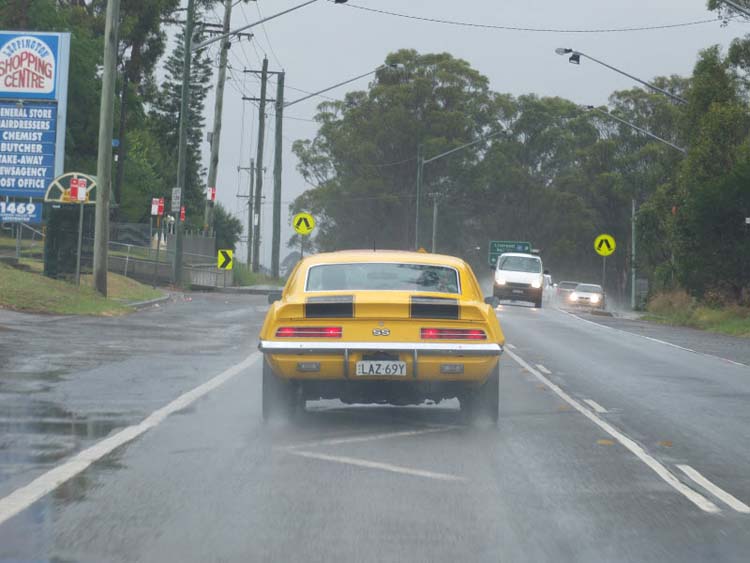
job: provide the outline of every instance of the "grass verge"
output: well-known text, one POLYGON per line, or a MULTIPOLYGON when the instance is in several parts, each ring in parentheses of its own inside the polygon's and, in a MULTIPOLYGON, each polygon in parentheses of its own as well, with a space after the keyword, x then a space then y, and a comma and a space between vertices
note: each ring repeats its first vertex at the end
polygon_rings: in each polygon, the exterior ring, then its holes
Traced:
POLYGON ((657 295, 650 302, 648 308, 648 314, 643 316, 644 320, 676 326, 683 326, 740 337, 750 338, 750 308, 735 305, 718 308, 714 307, 708 307, 697 302, 681 291, 677 291, 666 294, 657 295))
POLYGON ((132 311, 123 301, 143 301, 161 296, 163 293, 116 274, 109 273, 108 280, 109 298, 102 298, 91 286, 91 276, 83 276, 81 288, 64 281, 51 279, 36 272, 25 272, 0 264, 0 307, 17 311, 69 315, 119 316, 132 311))
POLYGON ((233 271, 233 280, 235 286, 242 287, 257 285, 267 285, 283 287, 285 280, 278 280, 260 273, 254 273, 245 264, 235 264, 233 271))

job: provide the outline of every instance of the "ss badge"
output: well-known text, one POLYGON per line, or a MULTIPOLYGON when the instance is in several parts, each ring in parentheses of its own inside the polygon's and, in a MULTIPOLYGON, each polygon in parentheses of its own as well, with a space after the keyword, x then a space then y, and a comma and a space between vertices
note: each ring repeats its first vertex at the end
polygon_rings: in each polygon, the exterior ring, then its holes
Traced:
POLYGON ((390 330, 385 328, 381 329, 372 329, 374 330, 372 332, 374 336, 389 336, 390 334, 390 330))

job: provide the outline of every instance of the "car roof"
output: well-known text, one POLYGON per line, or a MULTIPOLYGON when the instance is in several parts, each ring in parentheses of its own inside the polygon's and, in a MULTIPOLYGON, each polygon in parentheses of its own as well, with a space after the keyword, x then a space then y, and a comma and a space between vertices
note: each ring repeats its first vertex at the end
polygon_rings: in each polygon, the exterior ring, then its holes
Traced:
POLYGON ((447 255, 395 250, 341 250, 343 251, 327 252, 308 256, 303 259, 306 266, 311 266, 321 264, 358 262, 366 263, 389 262, 405 262, 429 265, 449 266, 464 269, 467 265, 465 261, 459 258, 447 255))
POLYGON ((597 284, 588 283, 584 282, 580 282, 577 287, 583 286, 587 286, 595 288, 599 290, 603 290, 602 289, 601 285, 597 284))
POLYGON ((578 286, 576 285, 580 285, 581 282, 571 281, 560 281, 559 283, 558 281, 558 286, 564 284, 568 284, 578 286))
POLYGON ((524 257, 535 258, 541 260, 539 256, 527 253, 523 253, 507 252, 509 253, 504 253, 499 256, 505 256, 524 257))

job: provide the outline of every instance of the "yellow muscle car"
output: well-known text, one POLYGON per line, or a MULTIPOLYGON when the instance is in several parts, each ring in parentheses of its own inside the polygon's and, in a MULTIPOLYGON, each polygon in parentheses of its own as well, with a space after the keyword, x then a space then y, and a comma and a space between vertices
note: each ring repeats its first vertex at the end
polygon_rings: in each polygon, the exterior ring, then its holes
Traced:
POLYGON ((458 397, 462 411, 472 416, 482 414, 496 422, 498 416, 499 357, 503 351, 504 337, 493 308, 485 302, 477 279, 467 263, 455 257, 403 251, 342 251, 305 257, 293 270, 281 295, 268 298, 272 302, 261 331, 259 348, 264 354, 262 402, 264 419, 277 415, 289 417, 311 400, 336 398, 346 403, 382 403, 405 405, 458 397))

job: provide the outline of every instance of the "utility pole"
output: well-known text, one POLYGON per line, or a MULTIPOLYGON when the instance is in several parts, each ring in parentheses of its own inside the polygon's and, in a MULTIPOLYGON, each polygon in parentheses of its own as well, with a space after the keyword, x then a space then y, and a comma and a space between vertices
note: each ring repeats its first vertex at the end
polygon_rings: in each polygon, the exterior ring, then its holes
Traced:
MULTIPOLYGON (((184 199, 186 179, 187 139, 187 134, 189 111, 191 68, 192 40, 195 6, 195 0, 188 0, 184 37, 184 51, 182 85, 178 145, 178 157, 177 186, 184 199)), ((183 225, 179 218, 179 210, 177 210, 178 216, 175 225, 175 252, 173 264, 173 279, 176 286, 181 286, 182 280, 183 225)))
MULTIPOLYGON (((208 188, 215 188, 218 171, 219 152, 222 123, 222 117, 224 90, 226 78, 226 71, 228 59, 228 51, 231 44, 227 36, 221 43, 220 57, 215 99, 213 130, 211 140, 211 153, 208 174, 208 188)), ((212 215, 213 201, 206 198, 205 202, 204 223, 204 233, 209 234, 212 221, 212 215)), ((227 34, 230 29, 233 0, 225 0, 225 8, 223 22, 223 33, 227 34)))
POLYGON ((631 202, 631 282, 631 309, 636 310, 636 280, 637 276, 636 267, 636 202, 634 197, 631 202))
POLYGON ((252 258, 254 221, 254 204, 253 200, 254 194, 255 172, 255 161, 251 158, 250 171, 250 186, 248 200, 248 228, 247 251, 247 263, 249 269, 252 263, 252 258))
POLYGON ((436 252, 437 222, 438 218, 438 200, 439 194, 435 193, 432 193, 433 203, 432 233, 432 241, 431 252, 434 253, 436 252))
POLYGON ((102 88, 101 96, 97 164, 97 191, 95 217, 95 230, 93 275, 96 291, 107 297, 107 288, 110 197, 112 162, 112 142, 116 72, 118 24, 119 20, 120 0, 107 0, 102 88))
POLYGON ((422 186, 422 179, 424 166, 424 162, 422 145, 419 143, 417 151, 417 169, 416 192, 416 207, 415 230, 415 246, 414 250, 419 250, 419 236, 420 214, 420 205, 422 186))
POLYGON ((274 177, 273 222, 272 249, 272 275, 275 279, 279 277, 281 215, 282 168, 282 144, 284 97, 284 83, 285 75, 282 71, 277 77, 277 93, 275 103, 275 144, 274 177))
MULTIPOLYGON (((261 77, 261 91, 259 105, 259 126, 258 141, 256 161, 256 179, 254 205, 254 210, 260 219, 260 215, 263 177, 263 156, 265 129, 265 108, 268 73, 268 60, 264 56, 261 77)), ((253 272, 259 272, 260 220, 254 222, 253 243, 253 259, 252 268, 253 272)))

